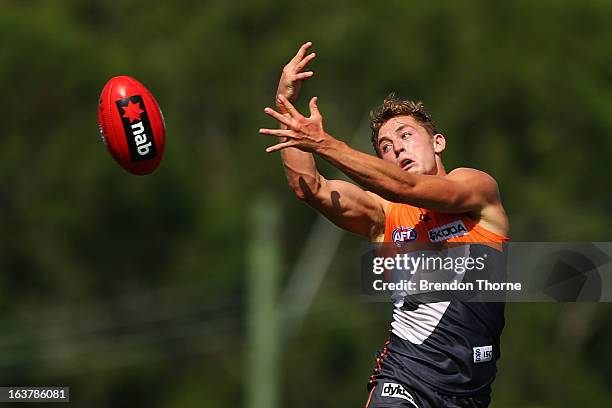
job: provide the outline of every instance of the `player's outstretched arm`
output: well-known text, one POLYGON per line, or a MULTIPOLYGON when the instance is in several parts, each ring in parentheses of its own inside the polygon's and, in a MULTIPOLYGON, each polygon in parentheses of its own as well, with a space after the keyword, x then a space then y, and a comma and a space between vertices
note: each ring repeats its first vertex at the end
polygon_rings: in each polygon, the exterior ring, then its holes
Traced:
POLYGON ((301 181, 302 187, 298 197, 303 200, 339 227, 351 232, 367 237, 372 241, 381 241, 384 233, 385 221, 385 209, 387 202, 375 194, 365 191, 357 185, 341 180, 328 180, 319 175, 312 187, 301 181))
MULTIPOLYGON (((280 153, 288 182, 298 198, 303 200, 338 226, 351 232, 365 236, 376 241, 384 232, 384 200, 371 193, 366 192, 356 185, 340 180, 327 180, 318 172, 314 158, 312 154, 295 148, 286 148, 280 153)), ((283 68, 277 91, 276 105, 280 115, 288 118, 290 114, 283 101, 295 101, 299 95, 303 81, 313 76, 313 71, 305 71, 308 64, 316 57, 315 53, 306 54, 312 43, 308 42, 301 46, 297 53, 283 68)), ((286 130, 287 126, 279 120, 280 128, 286 130)))
POLYGON ((270 108, 266 108, 266 113, 284 123, 288 129, 260 129, 260 133, 279 137, 281 142, 268 148, 268 153, 289 148, 296 148, 308 152, 316 153, 346 174, 366 189, 389 201, 405 203, 444 212, 457 213, 477 211, 491 204, 495 205, 499 200, 496 181, 485 173, 472 169, 459 169, 446 176, 421 175, 406 173, 397 165, 365 153, 353 149, 324 131, 321 116, 317 106, 317 98, 312 98, 310 105, 311 116, 307 118, 303 116, 281 94, 280 99, 285 105, 290 115, 284 116, 270 108))
MULTIPOLYGON (((284 105, 278 97, 281 96, 292 102, 297 100, 304 80, 313 76, 314 72, 310 70, 305 71, 308 65, 316 56, 315 52, 307 54, 308 49, 312 46, 312 42, 306 42, 299 49, 296 54, 283 68, 277 89, 276 104, 278 111, 284 115, 289 116, 288 112, 284 105)), ((315 183, 318 176, 315 161, 311 153, 305 152, 295 148, 289 148, 280 153, 288 183, 298 197, 303 196, 302 187, 300 180, 307 185, 311 186, 315 183)), ((286 125, 279 121, 280 129, 287 129, 286 125)))

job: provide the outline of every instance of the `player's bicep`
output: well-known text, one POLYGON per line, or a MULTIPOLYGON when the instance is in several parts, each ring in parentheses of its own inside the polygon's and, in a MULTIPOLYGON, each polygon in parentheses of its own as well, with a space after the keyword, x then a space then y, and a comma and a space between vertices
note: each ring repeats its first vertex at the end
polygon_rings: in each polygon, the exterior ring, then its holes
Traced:
POLYGON ((371 193, 365 191, 352 183, 340 180, 327 180, 322 178, 320 187, 314 196, 307 200, 308 204, 314 208, 339 227, 351 232, 371 238, 384 233, 385 218, 384 209, 384 200, 371 193))

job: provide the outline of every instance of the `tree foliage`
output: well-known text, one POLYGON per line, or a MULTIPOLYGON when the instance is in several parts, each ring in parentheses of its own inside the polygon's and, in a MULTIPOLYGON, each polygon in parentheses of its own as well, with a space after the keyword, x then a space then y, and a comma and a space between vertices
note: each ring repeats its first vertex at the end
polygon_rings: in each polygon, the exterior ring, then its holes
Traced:
MULTIPOLYGON (((261 112, 272 102, 280 70, 302 42, 312 40, 318 55, 302 98, 317 94, 327 130, 345 141, 361 131, 365 147, 369 136, 363 125, 369 111, 392 91, 402 97, 423 100, 450 143, 444 159, 448 167, 472 166, 496 176, 511 223, 513 240, 610 241, 612 224, 609 158, 612 154, 612 3, 596 0, 470 2, 343 1, 281 2, 266 0, 235 2, 202 2, 183 0, 159 3, 127 0, 119 2, 65 0, 61 2, 0 2, 0 109, 4 114, 0 143, 0 300, 4 332, 0 337, 2 384, 70 385, 78 406, 224 406, 241 404, 244 399, 246 248, 250 235, 249 205, 259 194, 272 194, 284 207, 282 237, 286 274, 292 266, 316 215, 291 196, 277 156, 264 153, 271 140, 257 134, 257 128, 273 124, 261 112), (96 130, 96 101, 105 82, 114 75, 132 75, 149 87, 161 104, 167 123, 167 151, 159 170, 150 177, 133 177, 119 168, 105 151, 96 130)), ((499 376, 494 386, 493 407, 550 407, 605 406, 610 399, 610 308, 606 305, 509 304, 499 376)), ((285 349, 283 369, 283 406, 357 406, 363 403, 374 350, 382 346, 390 317, 390 305, 361 303, 353 290, 360 240, 347 236, 299 337, 285 349)), ((323 172, 334 173, 322 162, 323 172)))

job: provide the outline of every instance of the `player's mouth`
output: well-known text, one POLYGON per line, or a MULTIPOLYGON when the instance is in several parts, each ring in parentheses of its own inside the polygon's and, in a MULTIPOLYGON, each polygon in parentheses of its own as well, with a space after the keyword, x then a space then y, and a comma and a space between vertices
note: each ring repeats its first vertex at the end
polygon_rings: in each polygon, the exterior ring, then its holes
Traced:
POLYGON ((413 160, 409 159, 402 159, 399 164, 402 170, 407 171, 416 163, 413 160))

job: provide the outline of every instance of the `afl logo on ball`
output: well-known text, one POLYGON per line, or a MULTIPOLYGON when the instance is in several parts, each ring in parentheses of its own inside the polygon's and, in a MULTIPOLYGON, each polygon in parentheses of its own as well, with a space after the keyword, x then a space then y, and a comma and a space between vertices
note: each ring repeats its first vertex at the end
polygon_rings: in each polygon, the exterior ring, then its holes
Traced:
POLYGON ((415 241, 417 238, 417 233, 415 229, 401 226, 397 228, 392 232, 392 239, 396 244, 401 245, 402 242, 415 241))
POLYGON ((156 156, 157 152, 149 119, 141 96, 135 95, 115 101, 119 110, 126 139, 132 161, 139 161, 148 159, 156 156))

